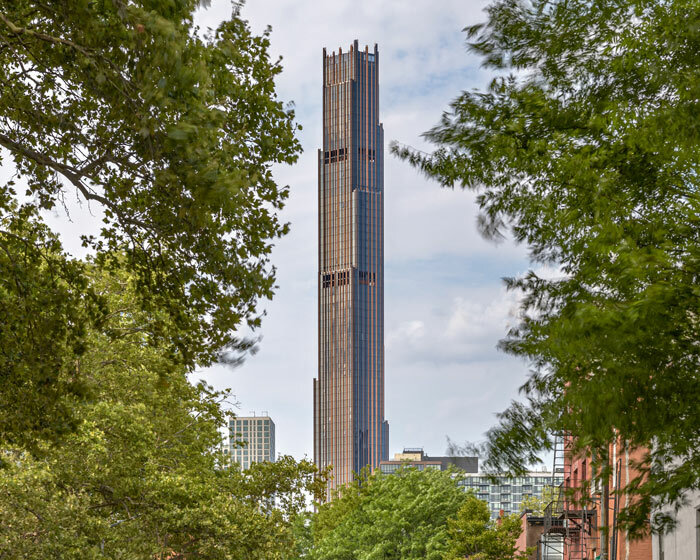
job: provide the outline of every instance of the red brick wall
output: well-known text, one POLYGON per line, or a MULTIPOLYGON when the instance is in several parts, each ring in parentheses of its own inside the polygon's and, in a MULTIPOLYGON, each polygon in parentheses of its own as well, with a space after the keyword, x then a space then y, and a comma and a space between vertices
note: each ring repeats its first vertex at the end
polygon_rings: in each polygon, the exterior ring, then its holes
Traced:
POLYGON ((541 523, 536 525, 530 524, 528 521, 528 514, 523 514, 521 517, 521 527, 522 531, 516 542, 516 549, 520 552, 526 552, 528 548, 531 548, 530 560, 537 560, 537 544, 539 539, 542 534, 544 529, 541 523))
MULTIPOLYGON (((592 483, 590 458, 582 456, 571 457, 568 449, 572 443, 570 439, 566 441, 567 448, 564 472, 564 487, 573 490, 573 499, 567 501, 566 507, 573 510, 580 510, 585 497, 582 492, 575 489, 581 488, 584 482, 592 483)), ((611 462, 615 466, 620 459, 620 476, 619 487, 623 488, 639 473, 632 465, 644 457, 646 450, 642 449, 626 451, 620 440, 610 445, 609 454, 611 462)), ((652 560, 652 546, 650 536, 636 541, 629 541, 624 532, 617 530, 617 558, 612 558, 608 560, 652 560)), ((595 509, 592 533, 586 540, 585 553, 583 557, 587 560, 591 560, 600 553, 600 540, 601 532, 597 528, 602 525, 602 519, 600 501, 596 503, 586 503, 586 509, 595 509)), ((565 551, 565 560, 581 560, 581 547, 571 541, 565 551)), ((608 505, 608 518, 612 523, 613 515, 613 500, 614 480, 610 479, 609 484, 611 498, 608 505)), ((623 494, 619 499, 619 509, 625 507, 627 499, 623 494)), ((601 496, 597 495, 599 501, 601 496)))
POLYGON ((521 518, 521 527, 522 531, 520 535, 516 541, 516 547, 517 551, 521 552, 525 552, 527 547, 527 519, 525 514, 521 518))

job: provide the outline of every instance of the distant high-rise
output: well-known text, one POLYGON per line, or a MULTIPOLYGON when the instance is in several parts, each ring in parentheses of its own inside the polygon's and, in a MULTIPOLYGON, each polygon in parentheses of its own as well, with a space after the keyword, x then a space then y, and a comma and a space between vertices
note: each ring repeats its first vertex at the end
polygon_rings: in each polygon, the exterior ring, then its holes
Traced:
POLYGON ((478 473, 468 473, 457 483, 467 490, 473 490, 476 496, 487 503, 493 519, 497 518, 501 510, 506 514, 519 514, 522 500, 528 497, 534 497, 542 500, 544 488, 549 487, 559 488, 564 479, 561 473, 553 477, 551 472, 529 472, 523 476, 515 477, 478 473))
POLYGON ((330 486, 336 488, 353 480, 353 474, 369 464, 373 468, 388 456, 388 423, 384 420, 383 225, 383 128, 379 121, 378 49, 360 51, 356 40, 349 50, 328 55, 323 50, 323 147, 318 151, 319 195, 319 264, 318 279, 319 363, 318 378, 314 380, 314 458, 319 467, 333 466, 334 479, 330 486))
POLYGON ((266 461, 275 462, 275 425, 269 416, 250 416, 248 417, 237 417, 229 421, 229 437, 230 453, 233 461, 239 464, 242 470, 249 468, 252 463, 266 461))

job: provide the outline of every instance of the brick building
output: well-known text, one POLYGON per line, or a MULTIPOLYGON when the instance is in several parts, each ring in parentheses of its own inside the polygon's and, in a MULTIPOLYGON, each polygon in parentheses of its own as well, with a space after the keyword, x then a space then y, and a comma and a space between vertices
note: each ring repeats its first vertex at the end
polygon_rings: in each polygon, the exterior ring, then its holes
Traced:
POLYGON ((523 552, 530 550, 528 557, 529 560, 563 560, 563 540, 561 535, 553 533, 544 535, 544 528, 545 518, 540 515, 536 515, 527 510, 522 512, 520 518, 522 531, 516 542, 516 551, 523 552))
POLYGON ((646 451, 642 449, 631 450, 626 448, 619 439, 609 446, 608 453, 613 475, 604 481, 592 467, 590 456, 571 456, 572 439, 567 437, 562 440, 563 445, 559 455, 562 460, 561 467, 557 468, 557 459, 555 450, 555 471, 563 470, 564 480, 557 499, 545 509, 543 535, 560 535, 563 540, 563 560, 652 560, 652 541, 650 536, 635 541, 619 528, 617 521, 619 511, 627 505, 627 498, 622 491, 639 473, 634 467, 635 462, 643 460, 646 451), (607 539, 603 530, 605 526, 611 527, 607 539))

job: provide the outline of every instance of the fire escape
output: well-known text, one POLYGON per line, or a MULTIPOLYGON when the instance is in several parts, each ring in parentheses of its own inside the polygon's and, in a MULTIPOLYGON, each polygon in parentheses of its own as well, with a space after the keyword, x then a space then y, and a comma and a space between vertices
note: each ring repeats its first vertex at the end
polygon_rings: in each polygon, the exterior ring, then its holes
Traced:
MULTIPOLYGON (((538 560, 591 560, 591 553, 597 543, 596 518, 596 499, 581 499, 580 489, 572 488, 570 481, 564 475, 564 482, 559 486, 552 502, 545 507, 543 520, 544 530, 538 545, 538 560)), ((570 473, 570 459, 565 452, 565 439, 563 434, 556 434, 555 439, 552 478, 552 488, 557 475, 563 476, 566 472, 570 473)))

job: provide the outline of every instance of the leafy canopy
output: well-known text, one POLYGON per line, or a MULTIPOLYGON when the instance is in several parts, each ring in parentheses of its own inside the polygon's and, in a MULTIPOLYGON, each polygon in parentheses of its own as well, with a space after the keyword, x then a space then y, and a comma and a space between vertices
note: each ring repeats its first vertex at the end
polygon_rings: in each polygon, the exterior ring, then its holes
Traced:
POLYGON ((58 443, 40 442, 31 453, 18 445, 0 447, 0 512, 0 557, 38 559, 128 558, 150 560, 154 558, 261 559, 284 559, 294 543, 293 522, 305 507, 306 495, 325 491, 325 481, 311 462, 282 457, 277 463, 257 464, 243 474, 236 468, 226 468, 227 459, 217 451, 221 442, 220 430, 226 418, 220 403, 228 396, 200 383, 194 386, 187 380, 187 369, 163 350, 146 343, 143 325, 153 319, 139 309, 131 277, 123 274, 117 279, 96 275, 91 285, 104 300, 109 315, 102 329, 86 332, 88 347, 74 365, 82 371, 89 398, 69 402, 78 425, 58 443))
POLYGON ((416 559, 442 559, 447 547, 447 519, 456 513, 467 498, 452 473, 433 470, 419 471, 412 468, 405 468, 392 475, 373 474, 345 488, 330 502, 321 506, 310 524, 311 546, 304 557, 321 559, 356 560, 387 559, 405 560, 416 559))
MULTIPOLYGON (((447 187, 459 186, 477 191, 482 233, 495 238, 509 230, 517 241, 528 245, 534 269, 523 276, 506 280, 509 288, 522 291, 521 321, 500 344, 502 349, 531 361, 532 373, 524 388, 525 404, 514 404, 501 415, 501 423, 489 433, 487 468, 521 472, 552 444, 552 432, 574 434, 579 451, 600 458, 618 435, 632 448, 651 446, 654 451, 640 467, 642 474, 626 490, 636 495, 620 518, 630 530, 644 530, 651 511, 666 504, 677 504, 686 490, 700 488, 700 374, 700 194, 699 189, 700 127, 697 100, 700 96, 700 13, 696 0, 495 0, 487 9, 487 22, 467 29, 471 49, 497 74, 486 90, 461 93, 426 138, 437 146, 428 156, 394 144, 392 151, 447 187)), ((609 463, 595 466, 609 472, 609 463)))
POLYGON ((551 486, 544 486, 540 497, 533 495, 523 495, 519 512, 529 511, 536 516, 543 516, 548 505, 557 500, 558 498, 558 489, 551 486))
POLYGON ((74 359, 85 351, 87 327, 101 319, 104 311, 99 297, 90 288, 84 263, 65 258, 59 240, 36 217, 36 211, 27 207, 20 209, 14 203, 4 216, 0 207, 0 324, 0 413, 0 442, 27 443, 54 438, 75 429, 76 421, 72 414, 70 400, 64 399, 66 395, 85 396, 86 386, 74 359))
POLYGON ((282 66, 268 57, 269 31, 260 36, 253 35, 235 3, 230 19, 205 36, 193 26, 193 13, 201 2, 156 0, 128 2, 97 0, 58 1, 8 0, 0 2, 0 165, 15 173, 0 189, 0 404, 12 414, 0 420, 0 439, 16 441, 26 434, 49 434, 54 411, 60 425, 70 429, 71 419, 50 405, 60 393, 80 394, 80 372, 60 386, 59 373, 84 352, 86 325, 99 326, 105 306, 90 293, 83 266, 64 253, 55 235, 41 221, 42 212, 60 210, 66 197, 78 196, 83 213, 93 212, 102 218, 102 230, 81 238, 101 270, 128 270, 137 286, 135 296, 141 309, 152 312, 149 343, 166 348, 178 362, 190 367, 222 360, 249 346, 235 334, 238 327, 259 325, 258 299, 272 296, 275 275, 268 258, 272 242, 289 228, 276 217, 289 191, 272 180, 271 165, 295 162, 300 150, 293 113, 276 98, 274 80, 282 66))
POLYGON ((514 516, 504 518, 500 523, 490 519, 488 506, 458 485, 460 471, 419 470, 407 466, 391 475, 363 473, 355 483, 342 489, 331 502, 321 505, 316 514, 311 514, 306 522, 296 526, 298 557, 311 559, 364 560, 458 559, 466 557, 484 560, 513 560, 520 557, 515 552, 515 542, 520 533, 520 521, 514 516))
POLYGON ((504 516, 498 520, 491 520, 487 503, 477 498, 474 494, 470 492, 454 518, 448 519, 448 551, 444 558, 446 560, 458 560, 466 558, 473 560, 506 560, 511 559, 526 560, 530 556, 525 552, 518 552, 515 544, 522 531, 520 518, 515 515, 504 516))
POLYGON ((267 261, 272 241, 288 230, 276 217, 288 193, 271 179, 271 164, 295 162, 299 150, 292 113, 275 98, 274 78, 282 68, 268 57, 268 33, 255 37, 234 7, 231 18, 205 37, 191 25, 196 0, 33 2, 0 0, 0 165, 16 174, 0 187, 0 463, 0 557, 45 558, 202 558, 215 559, 286 558, 294 543, 293 528, 309 494, 324 492, 325 478, 310 462, 283 457, 277 463, 256 465, 244 473, 228 467, 227 458, 218 452, 225 415, 220 404, 228 395, 188 381, 192 369, 248 348, 235 334, 238 326, 259 324, 258 298, 272 296, 274 272, 267 261), (84 263, 65 253, 58 237, 42 220, 43 213, 59 208, 72 194, 103 219, 102 231, 81 237, 91 257, 84 263))

